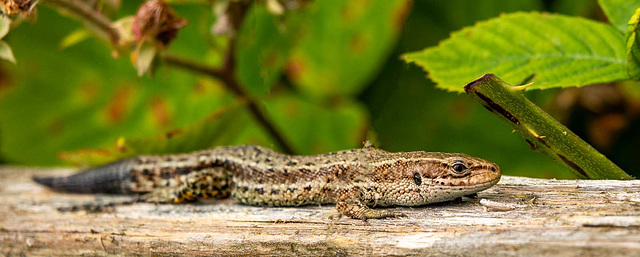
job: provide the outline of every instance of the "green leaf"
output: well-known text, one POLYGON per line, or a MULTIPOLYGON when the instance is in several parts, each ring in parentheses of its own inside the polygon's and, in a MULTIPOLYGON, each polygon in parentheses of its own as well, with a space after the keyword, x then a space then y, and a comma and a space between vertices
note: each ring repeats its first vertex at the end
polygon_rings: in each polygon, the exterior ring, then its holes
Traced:
POLYGON ((627 54, 626 65, 628 74, 632 80, 640 81, 640 40, 637 35, 638 29, 640 22, 640 8, 638 8, 635 13, 628 22, 628 26, 625 37, 627 44, 627 54))
MULTIPOLYGON (((529 147, 517 133, 509 133, 513 129, 479 105, 469 99, 467 95, 449 93, 435 87, 432 81, 424 79, 424 73, 418 66, 410 65, 392 56, 376 79, 359 98, 367 104, 373 119, 373 127, 378 134, 381 146, 388 151, 408 151, 417 150, 451 152, 462 152, 494 162, 511 175, 565 179, 575 179, 576 177, 542 154, 531 154, 529 147)), ((394 55, 399 56, 404 51, 420 49, 434 45, 450 36, 450 32, 505 13, 541 9, 539 1, 515 1, 493 0, 486 1, 450 0, 448 1, 414 1, 413 10, 407 21, 394 55)), ((527 97, 538 103, 550 102, 555 95, 554 90, 538 90, 527 92, 527 97)))
POLYGON ((90 166, 94 166, 110 162, 129 157, 146 154, 165 154, 184 153, 233 143, 245 126, 247 126, 250 120, 245 111, 239 106, 233 106, 221 110, 201 121, 187 126, 183 128, 160 134, 151 137, 139 138, 128 138, 122 137, 117 140, 116 146, 105 149, 86 149, 70 152, 64 152, 59 155, 64 160, 75 165, 90 166))
POLYGON ((244 127, 248 126, 251 119, 248 114, 244 109, 244 105, 228 106, 214 113, 202 121, 190 125, 182 129, 175 130, 149 138, 133 139, 128 140, 126 145, 132 149, 132 155, 147 154, 159 154, 182 153, 211 148, 217 146, 232 144, 244 127))
POLYGON ((151 43, 143 43, 139 50, 134 53, 134 65, 136 68, 138 77, 140 77, 149 71, 151 67, 157 52, 155 45, 151 43))
POLYGON ((608 19, 611 25, 618 29, 621 33, 625 33, 627 29, 627 23, 629 19, 633 14, 636 9, 640 7, 640 0, 598 0, 598 2, 608 19))
POLYGON ((320 104, 315 101, 306 100, 294 94, 289 93, 265 100, 264 104, 271 120, 286 138, 300 154, 315 154, 360 147, 362 141, 366 138, 369 122, 368 114, 363 106, 356 102, 345 99, 336 101, 330 106, 320 104))
POLYGON ((1 39, 9 32, 11 21, 8 17, 1 15, 0 16, 0 39, 1 39))
MULTIPOLYGON (((177 69, 160 66, 154 80, 146 75, 138 79, 129 58, 113 58, 111 51, 100 40, 88 40, 69 49, 63 53, 59 53, 58 44, 62 38, 78 27, 78 22, 62 17, 51 8, 40 8, 38 12, 38 22, 10 30, 10 45, 16 56, 21 58, 20 65, 6 65, 2 67, 10 74, 10 83, 0 87, 0 158, 7 163, 38 165, 63 165, 57 153, 82 149, 106 149, 113 146, 118 138, 141 138, 188 126, 201 120, 232 102, 233 98, 221 85, 219 81, 177 69)), ((175 53, 192 58, 211 59, 207 40, 202 40, 209 32, 210 21, 199 17, 210 12, 198 5, 180 5, 178 13, 194 23, 183 30, 169 48, 175 53)), ((135 13, 139 3, 135 1, 123 1, 123 8, 129 13, 135 13)))
POLYGON ((271 13, 275 15, 280 15, 284 14, 285 10, 283 6, 276 0, 267 0, 266 3, 267 10, 271 13))
POLYGON ((389 55, 399 35, 411 5, 410 1, 404 0, 347 1, 341 0, 324 0, 322 1, 313 1, 309 7, 309 12, 300 30, 306 33, 298 46, 293 52, 287 66, 287 74, 294 84, 311 95, 326 95, 355 94, 361 91, 378 70, 389 55))
MULTIPOLYGON (((254 4, 248 13, 239 31, 238 36, 237 48, 235 53, 237 61, 237 69, 236 74, 241 83, 248 92, 255 96, 262 96, 269 92, 273 83, 279 79, 290 50, 297 31, 297 22, 289 22, 285 23, 279 20, 279 18, 268 12, 267 8, 262 4, 254 4)), ((289 15, 289 19, 296 18, 289 15)))
POLYGON ((450 91, 463 92, 462 86, 486 73, 493 73, 511 83, 516 84, 533 75, 534 84, 528 89, 541 89, 559 87, 579 86, 628 79, 625 67, 625 52, 623 35, 610 26, 581 18, 539 13, 513 13, 489 20, 453 33, 449 39, 443 41, 436 47, 428 48, 422 51, 404 55, 405 61, 414 63, 428 71, 431 79, 437 83, 439 87, 450 91))
MULTIPOLYGON (((61 159, 77 165, 92 166, 142 154, 164 154, 183 153, 225 145, 233 145, 239 142, 259 144, 269 146, 269 142, 257 137, 255 129, 262 130, 250 122, 255 122, 253 118, 246 110, 245 105, 234 105, 217 112, 202 121, 192 124, 180 129, 150 137, 140 138, 128 138, 122 137, 118 139, 116 145, 105 149, 84 149, 60 154, 61 159)), ((264 104, 269 113, 270 119, 283 134, 287 136, 290 142, 294 143, 295 148, 302 150, 301 154, 314 154, 359 147, 366 134, 368 126, 368 118, 367 113, 361 105, 346 100, 332 106, 325 106, 312 102, 304 100, 292 94, 282 94, 265 100, 264 104)))
MULTIPOLYGON (((0 40, 0 59, 1 59, 7 60, 15 64, 16 60, 13 54, 13 52, 11 48, 8 43, 5 42, 0 40)), ((1 39, 8 34, 10 28, 11 20, 7 17, 3 15, 0 15, 0 39, 1 39)))
POLYGON ((9 45, 5 42, 0 40, 0 59, 8 60, 9 61, 15 64, 16 62, 15 58, 11 49, 9 45))
POLYGON ((132 29, 133 22, 135 17, 133 16, 128 16, 121 18, 118 20, 113 22, 112 27, 117 30, 119 35, 120 35, 120 42, 124 44, 127 43, 134 41, 135 38, 133 34, 132 29))
POLYGON ((91 35, 89 31, 83 28, 75 30, 69 34, 60 42, 59 47, 60 49, 64 49, 79 43, 89 38, 91 35))

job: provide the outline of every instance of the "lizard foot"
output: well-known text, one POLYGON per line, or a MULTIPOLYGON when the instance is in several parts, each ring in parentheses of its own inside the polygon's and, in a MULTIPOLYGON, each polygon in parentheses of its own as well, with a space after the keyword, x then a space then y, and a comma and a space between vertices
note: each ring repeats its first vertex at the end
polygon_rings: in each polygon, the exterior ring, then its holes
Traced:
POLYGON ((407 215, 402 213, 386 210, 372 209, 367 206, 359 201, 352 202, 341 202, 337 203, 336 207, 338 211, 342 214, 355 219, 360 219, 365 221, 369 219, 377 219, 394 218, 398 218, 407 217, 407 215))

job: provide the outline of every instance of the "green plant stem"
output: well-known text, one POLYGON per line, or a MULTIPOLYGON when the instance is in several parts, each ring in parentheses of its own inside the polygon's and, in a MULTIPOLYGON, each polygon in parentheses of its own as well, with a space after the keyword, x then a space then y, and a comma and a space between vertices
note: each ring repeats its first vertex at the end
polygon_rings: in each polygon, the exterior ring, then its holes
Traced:
POLYGON ((93 25, 106 35, 113 44, 117 44, 120 38, 119 32, 113 27, 110 19, 103 15, 98 11, 93 9, 83 1, 73 0, 45 0, 49 3, 58 7, 66 10, 74 14, 79 18, 93 25))
POLYGON ((523 96, 522 91, 526 86, 511 86, 507 84, 493 74, 486 74, 480 78, 468 84, 464 88, 467 94, 479 102, 487 109, 515 128, 523 137, 532 149, 543 153, 567 167, 574 173, 580 177, 594 179, 633 179, 633 178, 579 137, 523 96))
POLYGON ((284 153, 294 153, 293 149, 287 142, 282 134, 277 130, 275 126, 266 116, 262 111, 256 100, 251 98, 248 93, 245 92, 239 84, 231 70, 226 70, 233 66, 225 66, 227 69, 220 70, 198 63, 175 56, 166 54, 163 58, 166 64, 180 68, 200 73, 219 80, 222 81, 224 86, 230 91, 240 98, 246 99, 248 103, 248 108, 250 112, 256 120, 272 137, 284 153))

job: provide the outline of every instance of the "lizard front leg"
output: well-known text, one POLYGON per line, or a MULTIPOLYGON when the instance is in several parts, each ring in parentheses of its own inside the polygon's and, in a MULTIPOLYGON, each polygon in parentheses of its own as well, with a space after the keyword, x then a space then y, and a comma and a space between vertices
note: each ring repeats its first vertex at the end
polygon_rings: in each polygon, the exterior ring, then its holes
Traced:
POLYGON ((344 190, 338 190, 337 195, 336 208, 338 212, 351 218, 359 219, 363 220, 372 219, 378 219, 391 218, 406 217, 406 215, 404 214, 387 210, 373 209, 366 205, 361 197, 360 190, 358 187, 354 187, 344 190))

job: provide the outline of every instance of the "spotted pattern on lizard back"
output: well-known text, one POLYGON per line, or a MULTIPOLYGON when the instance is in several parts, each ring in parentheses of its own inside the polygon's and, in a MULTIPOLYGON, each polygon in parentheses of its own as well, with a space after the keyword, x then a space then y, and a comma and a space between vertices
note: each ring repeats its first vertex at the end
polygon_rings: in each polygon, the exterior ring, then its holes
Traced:
POLYGON ((416 206, 451 200, 487 189, 497 183, 502 175, 499 167, 493 163, 461 153, 418 152, 405 152, 393 153, 367 146, 363 148, 309 156, 287 155, 260 146, 247 145, 222 147, 186 154, 155 156, 141 156, 102 166, 67 177, 34 178, 38 182, 57 190, 84 193, 140 193, 146 201, 172 203, 190 202, 202 198, 232 198, 244 204, 263 206, 293 206, 335 203, 338 211, 347 216, 360 219, 398 217, 403 215, 392 211, 372 208, 378 206, 416 206))

